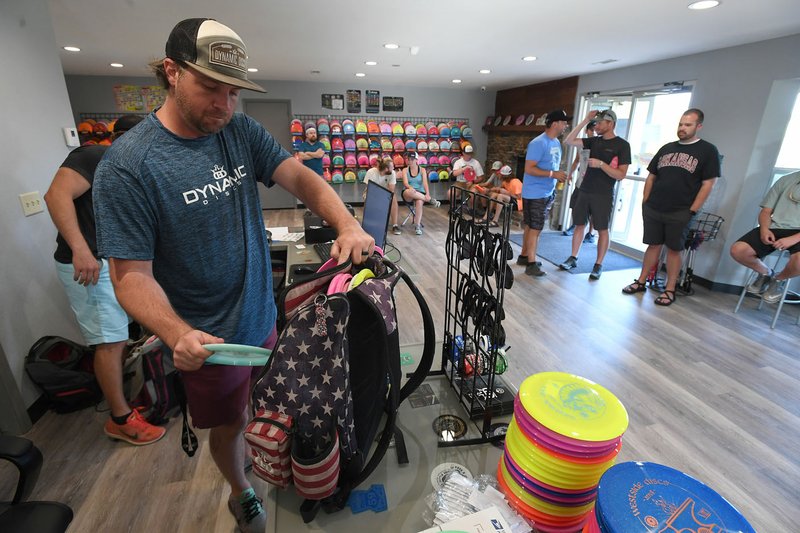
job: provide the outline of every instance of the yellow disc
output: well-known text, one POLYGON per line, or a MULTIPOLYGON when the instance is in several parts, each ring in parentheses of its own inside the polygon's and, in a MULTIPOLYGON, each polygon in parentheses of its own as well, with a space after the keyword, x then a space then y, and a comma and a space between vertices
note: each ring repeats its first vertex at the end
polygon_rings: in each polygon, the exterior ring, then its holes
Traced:
POLYGON ((615 457, 602 463, 590 465, 572 462, 555 457, 525 437, 521 430, 517 425, 513 418, 507 431, 512 433, 512 438, 519 438, 517 442, 525 451, 527 456, 532 460, 538 463, 546 466, 555 471, 566 475, 570 475, 573 479, 578 477, 586 479, 590 478, 597 479, 609 468, 615 463, 615 457))
POLYGON ((628 415, 622 403, 607 389, 585 378, 572 374, 557 372, 543 372, 528 377, 521 385, 519 391, 520 400, 525 410, 543 426, 561 435, 575 439, 594 442, 608 441, 621 437, 628 425, 628 415))
POLYGON ((545 483, 553 487, 574 490, 584 490, 596 486, 599 480, 599 476, 595 476, 589 479, 577 478, 554 471, 550 468, 537 462, 529 457, 525 452, 524 444, 520 444, 519 439, 524 438, 513 432, 510 435, 507 431, 505 442, 506 449, 515 463, 526 473, 532 478, 545 483))
POLYGON ((508 471, 504 463, 501 461, 500 466, 504 480, 512 492, 523 502, 536 510, 558 517, 573 517, 585 513, 594 505, 593 501, 580 506, 563 506, 547 502, 534 496, 518 484, 508 471))

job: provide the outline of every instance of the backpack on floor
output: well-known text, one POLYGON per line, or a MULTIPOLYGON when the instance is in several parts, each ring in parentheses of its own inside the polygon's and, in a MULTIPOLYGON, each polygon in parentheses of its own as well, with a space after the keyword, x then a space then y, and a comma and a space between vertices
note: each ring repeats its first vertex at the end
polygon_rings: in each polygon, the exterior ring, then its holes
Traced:
POLYGON ((293 483, 298 494, 305 499, 299 510, 305 522, 311 522, 321 507, 329 514, 345 507, 352 490, 366 479, 380 463, 394 437, 399 463, 408 463, 403 436, 396 424, 398 407, 424 380, 431 368, 434 352, 434 326, 427 304, 406 273, 386 259, 374 255, 356 268, 348 262, 324 270, 286 288, 279 299, 279 336, 270 360, 252 389, 253 418, 245 431, 254 472, 263 479, 280 487, 293 483), (394 287, 402 279, 407 284, 419 305, 424 329, 424 348, 419 366, 401 388, 400 353, 394 287), (379 435, 378 442, 370 455, 371 446, 379 435))
POLYGON ((34 343, 25 359, 25 371, 33 382, 41 389, 51 408, 58 413, 67 413, 95 405, 102 399, 102 394, 92 369, 94 349, 88 347, 59 336, 44 336, 34 343))

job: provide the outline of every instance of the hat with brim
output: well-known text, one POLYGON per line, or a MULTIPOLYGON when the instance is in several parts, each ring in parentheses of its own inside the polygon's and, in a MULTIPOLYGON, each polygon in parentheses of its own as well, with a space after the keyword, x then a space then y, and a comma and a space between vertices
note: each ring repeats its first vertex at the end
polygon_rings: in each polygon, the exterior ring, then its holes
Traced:
POLYGON ((265 89, 247 78, 247 65, 248 57, 243 41, 232 29, 212 19, 200 18, 182 20, 173 29, 166 44, 166 57, 185 63, 194 70, 216 81, 237 87, 265 93, 265 89))

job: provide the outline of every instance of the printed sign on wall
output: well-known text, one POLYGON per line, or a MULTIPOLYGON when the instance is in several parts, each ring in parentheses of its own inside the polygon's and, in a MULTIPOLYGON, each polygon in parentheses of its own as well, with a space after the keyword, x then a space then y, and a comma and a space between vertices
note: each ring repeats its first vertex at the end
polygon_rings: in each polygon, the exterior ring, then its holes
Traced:
POLYGON ((361 113, 361 90, 346 90, 347 98, 347 109, 348 113, 361 113))
POLYGON ((376 114, 380 112, 380 92, 376 90, 366 90, 366 113, 374 113, 376 114))
POLYGON ((402 97, 385 96, 383 99, 383 112, 402 112, 404 105, 404 98, 402 97))

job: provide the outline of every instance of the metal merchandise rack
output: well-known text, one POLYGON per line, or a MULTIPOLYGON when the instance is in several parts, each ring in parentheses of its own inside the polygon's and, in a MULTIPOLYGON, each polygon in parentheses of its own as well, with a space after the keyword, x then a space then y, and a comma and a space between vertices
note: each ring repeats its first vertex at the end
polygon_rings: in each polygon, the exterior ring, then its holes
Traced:
MULTIPOLYGON (((693 268, 696 252, 702 243, 715 240, 725 219, 718 215, 705 212, 701 212, 690 221, 687 231, 687 236, 684 242, 684 249, 681 253, 682 257, 681 266, 675 289, 685 295, 694 295, 693 282, 693 268)), ((663 291, 666 285, 666 250, 663 248, 657 264, 647 277, 646 283, 663 291)))
POLYGON ((440 448, 485 443, 502 440, 503 435, 491 435, 491 421, 493 417, 513 411, 513 394, 507 393, 512 402, 501 403, 501 397, 507 392, 498 390, 496 378, 498 368, 504 370, 505 360, 500 351, 506 341, 502 325, 504 292, 513 282, 513 274, 507 262, 513 254, 508 241, 512 206, 492 199, 485 195, 453 187, 448 233, 445 247, 447 259, 445 316, 444 337, 441 370, 457 393, 461 404, 465 407, 471 419, 482 418, 481 438, 439 442, 440 448), (475 203, 480 199, 487 202, 487 221, 477 222, 470 214, 475 203), (497 232, 490 232, 489 220, 497 205, 502 209, 497 232))

